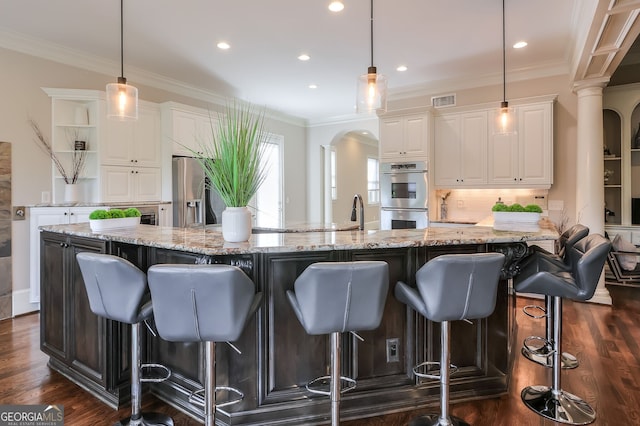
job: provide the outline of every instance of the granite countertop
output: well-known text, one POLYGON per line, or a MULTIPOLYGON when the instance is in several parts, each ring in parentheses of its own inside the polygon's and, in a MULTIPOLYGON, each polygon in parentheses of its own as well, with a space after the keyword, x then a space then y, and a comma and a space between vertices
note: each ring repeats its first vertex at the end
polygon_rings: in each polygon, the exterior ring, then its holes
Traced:
POLYGON ((225 242, 220 231, 212 229, 194 228, 174 228, 145 225, 99 233, 92 232, 88 223, 41 226, 42 230, 76 236, 87 237, 111 241, 211 255, 288 252, 398 248, 470 244, 502 243, 529 241, 554 240, 559 236, 552 223, 541 221, 540 229, 535 232, 498 231, 489 226, 430 228, 415 230, 353 230, 322 232, 293 232, 257 233, 252 235, 248 242, 240 243, 225 242))

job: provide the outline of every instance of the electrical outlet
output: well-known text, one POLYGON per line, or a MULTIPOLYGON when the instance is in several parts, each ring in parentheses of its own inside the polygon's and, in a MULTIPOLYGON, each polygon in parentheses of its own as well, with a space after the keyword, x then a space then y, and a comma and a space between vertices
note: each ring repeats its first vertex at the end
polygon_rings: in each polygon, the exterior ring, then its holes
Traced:
POLYGON ((44 203, 50 203, 51 199, 50 192, 48 191, 42 191, 41 194, 41 202, 44 203))
POLYGON ((463 208, 464 206, 464 200, 457 200, 457 207, 459 208, 463 208))
POLYGON ((386 340, 386 355, 387 363, 395 362, 399 362, 399 338, 391 338, 386 340))

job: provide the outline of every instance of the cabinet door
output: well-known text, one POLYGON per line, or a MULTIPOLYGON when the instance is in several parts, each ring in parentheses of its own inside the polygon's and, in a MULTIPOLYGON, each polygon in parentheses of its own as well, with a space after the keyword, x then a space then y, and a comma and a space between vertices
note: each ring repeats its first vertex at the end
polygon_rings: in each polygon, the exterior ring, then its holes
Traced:
POLYGON ((511 185, 517 182, 519 164, 518 149, 518 134, 493 134, 489 140, 488 151, 488 182, 491 184, 500 184, 511 185))
POLYGON ((383 158, 396 158, 402 153, 402 143, 404 137, 402 119, 398 116, 393 118, 387 118, 380 121, 380 156, 383 158))
POLYGON ((161 199, 161 173, 159 168, 136 168, 134 172, 132 182, 134 186, 133 192, 134 196, 133 201, 157 201, 161 199))
POLYGON ((160 114, 157 109, 147 108, 140 108, 138 121, 135 123, 134 132, 134 137, 132 145, 132 158, 136 166, 155 167, 159 167, 161 162, 161 154, 162 150, 160 134, 160 114))
POLYGON ((38 242, 41 255, 38 259, 43 261, 36 266, 44 279, 39 283, 40 309, 40 346, 42 351, 50 356, 66 363, 68 354, 67 335, 68 331, 65 320, 65 311, 68 305, 65 299, 64 258, 66 238, 60 235, 43 233, 42 240, 38 242))
POLYGON ((97 209, 108 209, 104 206, 96 206, 92 207, 78 207, 70 208, 69 213, 69 223, 81 223, 89 221, 89 216, 91 212, 97 209))
POLYGON ((173 154, 191 156, 193 155, 190 150, 198 151, 199 146, 198 142, 199 132, 198 116, 194 114, 185 111, 173 110, 172 113, 172 122, 173 154))
POLYGON ((101 156, 101 163, 109 165, 129 165, 133 164, 131 156, 131 147, 135 138, 134 122, 126 121, 106 120, 106 136, 100 148, 101 156))
POLYGON ((460 119, 461 157, 460 157, 462 176, 462 185, 481 185, 486 183, 487 179, 487 139, 488 135, 487 128, 487 113, 483 111, 460 115, 460 119))
POLYGON ((420 156, 426 156, 428 151, 427 140, 428 142, 428 120, 426 115, 421 114, 404 117, 404 125, 403 152, 411 159, 420 156))
POLYGON ((102 166, 102 191, 104 201, 111 202, 130 201, 134 201, 133 186, 132 180, 136 171, 131 167, 112 166, 102 166))
POLYGON ((164 204, 159 206, 159 218, 158 222, 159 226, 172 227, 173 225, 173 215, 172 204, 164 204))
POLYGON ((69 331, 68 356, 71 369, 76 370, 81 374, 102 385, 106 386, 106 354, 111 348, 107 347, 106 340, 108 336, 106 332, 107 320, 96 315, 91 311, 82 275, 76 259, 76 253, 87 252, 105 253, 106 242, 72 237, 69 241, 66 251, 65 267, 67 268, 68 290, 66 310, 66 325, 69 331))
POLYGON ((552 143, 553 139, 551 121, 551 105, 547 104, 522 106, 518 108, 519 167, 518 183, 540 185, 545 184, 549 186, 552 182, 552 143))
POLYGON ((460 158, 461 158, 461 145, 459 131, 460 116, 455 115, 435 117, 434 160, 432 164, 434 171, 434 182, 436 186, 454 187, 460 185, 462 177, 460 158))

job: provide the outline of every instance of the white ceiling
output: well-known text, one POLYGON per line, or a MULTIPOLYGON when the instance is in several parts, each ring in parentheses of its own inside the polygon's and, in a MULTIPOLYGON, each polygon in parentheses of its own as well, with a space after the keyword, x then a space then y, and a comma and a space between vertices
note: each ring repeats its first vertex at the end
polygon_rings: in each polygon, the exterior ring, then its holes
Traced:
MULTIPOLYGON (((365 72, 370 63, 369 0, 344 0, 345 9, 338 14, 328 11, 328 0, 124 0, 124 74, 131 84, 153 85, 160 81, 197 91, 205 98, 237 96, 292 116, 314 121, 351 115, 354 111, 357 76, 365 72), (227 40, 233 46, 227 52, 216 49, 219 40, 227 40), (303 63, 296 58, 301 53, 308 53, 312 59, 303 63), (315 90, 307 88, 311 83, 319 85, 315 90)), ((453 88, 502 82, 502 59, 501 0, 375 0, 374 5, 374 62, 379 72, 387 75, 392 98, 421 93, 445 93, 453 88), (403 73, 394 70, 401 63, 409 68, 403 73)), ((112 75, 114 81, 120 73, 120 0, 0 0, 0 46, 25 50, 24 45, 39 45, 38 51, 52 59, 112 75)), ((578 0, 506 0, 507 80, 518 74, 568 72, 574 41, 578 0), (521 39, 530 44, 519 51, 509 47, 521 39)))

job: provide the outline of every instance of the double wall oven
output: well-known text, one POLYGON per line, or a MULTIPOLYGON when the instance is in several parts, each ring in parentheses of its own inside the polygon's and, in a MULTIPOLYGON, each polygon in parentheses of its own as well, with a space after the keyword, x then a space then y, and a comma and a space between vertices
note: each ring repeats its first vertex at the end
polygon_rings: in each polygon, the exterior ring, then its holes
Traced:
POLYGON ((428 177, 426 161, 397 163, 380 163, 380 188, 381 206, 380 225, 381 229, 420 229, 428 227, 428 177))

